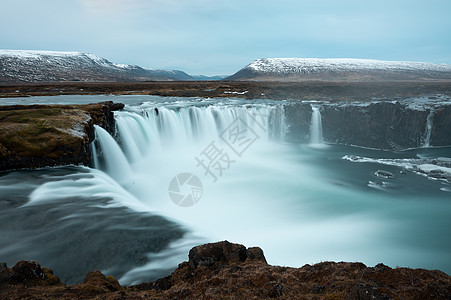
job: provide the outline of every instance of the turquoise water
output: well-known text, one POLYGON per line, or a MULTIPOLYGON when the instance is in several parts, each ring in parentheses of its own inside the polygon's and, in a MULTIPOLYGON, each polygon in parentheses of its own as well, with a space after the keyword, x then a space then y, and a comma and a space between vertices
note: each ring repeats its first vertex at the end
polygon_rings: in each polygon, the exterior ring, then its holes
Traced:
MULTIPOLYGON (((212 100, 204 101, 156 98, 134 98, 123 112, 117 112, 118 130, 117 142, 98 130, 98 138, 95 146, 96 168, 72 167, 1 173, 0 178, 1 228, 0 257, 10 265, 21 259, 34 259, 55 270, 56 274, 71 282, 79 282, 88 271, 99 269, 120 279, 123 284, 137 283, 166 275, 182 261, 187 259, 188 249, 197 244, 225 239, 248 246, 261 246, 270 264, 298 267, 323 261, 360 261, 370 266, 381 262, 393 267, 400 266, 435 269, 451 273, 451 217, 451 186, 449 182, 432 178, 430 173, 420 171, 438 159, 446 162, 451 156, 451 148, 426 148, 397 152, 383 151, 336 145, 303 145, 283 142, 283 132, 287 126, 280 117, 283 113, 283 103, 234 100, 212 100), (202 182, 202 193, 196 204, 182 208, 173 202, 168 192, 171 180, 183 171, 193 174, 202 182), (222 170, 210 169, 216 179, 198 163, 212 147, 212 142, 222 153, 222 170), (237 118, 245 121, 239 125, 247 131, 240 143, 231 145, 230 130, 237 118)), ((189 193, 189 189, 179 193, 189 193)))

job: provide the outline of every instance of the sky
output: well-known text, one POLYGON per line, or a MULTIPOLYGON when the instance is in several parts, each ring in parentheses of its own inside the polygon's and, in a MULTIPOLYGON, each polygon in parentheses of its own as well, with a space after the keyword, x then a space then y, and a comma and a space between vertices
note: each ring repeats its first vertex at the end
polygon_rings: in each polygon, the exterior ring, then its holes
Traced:
POLYGON ((269 57, 362 58, 389 60, 419 61, 451 64, 451 0, 271 0, 14 0, 0 0, 0 49, 77 51, 92 53, 116 63, 135 64, 143 67, 163 69, 178 69, 194 75, 231 75, 256 59, 269 57))

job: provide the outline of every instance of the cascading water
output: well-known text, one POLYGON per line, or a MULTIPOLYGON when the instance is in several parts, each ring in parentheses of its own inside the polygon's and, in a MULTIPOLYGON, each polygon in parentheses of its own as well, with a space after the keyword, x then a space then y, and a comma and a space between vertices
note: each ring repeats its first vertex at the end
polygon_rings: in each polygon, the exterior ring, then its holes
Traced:
MULTIPOLYGON (((324 258, 342 260, 361 255, 364 251, 361 247, 371 234, 380 234, 366 214, 341 216, 339 222, 322 218, 323 208, 337 206, 335 199, 340 199, 340 210, 348 210, 357 205, 363 196, 340 185, 326 185, 317 165, 313 163, 319 153, 310 149, 323 146, 320 106, 312 106, 310 146, 302 151, 279 142, 285 136, 284 109, 283 104, 235 104, 217 102, 210 105, 195 103, 173 103, 161 105, 154 103, 145 103, 138 107, 126 107, 125 111, 116 112, 117 137, 122 148, 116 145, 109 151, 101 151, 115 141, 99 128, 97 154, 101 168, 114 178, 119 178, 121 186, 145 207, 183 226, 190 234, 182 240, 175 241, 162 255, 171 259, 174 264, 183 260, 190 247, 209 241, 228 240, 251 245, 258 245, 265 249, 267 258, 272 263, 295 265, 324 258), (171 201, 168 193, 174 178, 192 178, 194 174, 202 184, 202 197, 194 206, 180 207, 171 201), (293 241, 293 236, 298 240, 315 240, 315 249, 322 249, 323 253, 315 251, 300 252, 306 245, 293 241), (346 250, 334 252, 332 256, 327 251, 330 245, 347 242, 346 250), (290 245, 282 251, 280 245, 290 245), (109 163, 113 159, 112 164, 119 163, 113 168, 109 163)), ((121 278, 121 282, 132 283, 144 272, 149 272, 162 266, 151 260, 148 265, 132 270, 121 278)), ((392 201, 378 196, 374 205, 385 207, 392 201)), ((118 204, 131 207, 126 197, 119 197, 118 204)), ((185 193, 181 186, 179 193, 185 193)), ((151 254, 157 258, 161 254, 151 254)))
POLYGON ((313 146, 321 146, 325 144, 323 144, 322 127, 322 122, 320 108, 321 107, 313 105, 312 108, 312 114, 310 128, 310 145, 313 146))
MULTIPOLYGON (((122 284, 140 283, 168 275, 186 256, 191 247, 208 242, 226 240, 264 249, 268 263, 297 267, 322 261, 361 261, 370 266, 382 262, 389 265, 440 269, 450 273, 451 267, 449 256, 451 241, 437 237, 449 235, 451 205, 449 201, 450 183, 443 180, 451 173, 449 169, 450 148, 428 148, 393 152, 331 144, 320 151, 308 145, 284 142, 284 116, 290 107, 279 101, 259 100, 174 98, 147 96, 115 96, 112 100, 128 103, 124 110, 114 112, 117 126, 115 138, 96 126, 96 139, 92 147, 96 169, 78 166, 9 172, 0 176, 0 196, 7 201, 0 202, 0 220, 4 225, 0 230, 0 255, 9 264, 25 259, 37 260, 55 270, 55 274, 71 283, 81 282, 87 272, 98 269, 119 279, 122 284), (182 207, 171 201, 172 183, 193 179, 193 174, 202 182, 180 187, 180 194, 193 192, 193 186, 198 196, 194 205, 182 207), (67 261, 81 261, 85 263, 68 266, 67 261), (429 180, 415 174, 426 175, 437 180, 429 180), (384 178, 380 174, 393 174, 384 178)), ((321 116, 319 108, 314 108, 311 122, 317 133, 315 143, 320 142, 321 116)))
MULTIPOLYGON (((95 156, 101 169, 114 178, 118 178, 123 187, 152 211, 156 211, 170 219, 182 224, 198 237, 192 238, 192 243, 184 244, 187 249, 179 249, 180 258, 173 258, 174 262, 182 259, 191 246, 205 242, 205 238, 212 241, 229 236, 233 240, 240 240, 236 237, 242 234, 242 230, 236 227, 240 222, 231 221, 230 216, 235 219, 244 220, 254 211, 261 211, 252 196, 240 190, 239 186, 260 177, 258 166, 263 164, 268 166, 261 171, 276 168, 290 168, 281 164, 276 166, 270 161, 264 161, 277 144, 271 141, 282 141, 285 129, 283 105, 234 105, 182 106, 173 105, 159 106, 156 110, 154 105, 143 104, 140 108, 128 107, 126 111, 116 112, 118 144, 100 128, 96 127, 97 134, 96 139, 95 156), (196 175, 203 183, 203 197, 194 207, 180 208, 171 202, 168 193, 168 185, 174 177, 185 172, 196 175), (209 161, 215 155, 212 150, 217 150, 217 160, 213 162, 209 161), (255 173, 246 174, 246 170, 258 167, 255 173), (242 202, 243 197, 248 198, 246 203, 242 202), (125 181, 124 173, 128 174, 125 181), (102 150, 108 146, 108 151, 102 150)), ((122 278, 122 282, 130 282, 135 275, 128 274, 122 278)), ((271 210, 265 207, 262 216, 271 215, 271 210)), ((128 202, 121 198, 118 204, 128 206, 128 202)), ((259 227, 267 226, 266 220, 262 219, 259 227)))
POLYGON ((143 156, 160 153, 164 147, 164 152, 174 148, 180 150, 179 146, 188 147, 193 144, 199 146, 211 141, 224 142, 224 136, 232 133, 227 131, 229 129, 240 135, 235 138, 244 139, 252 135, 257 139, 267 142, 271 140, 279 140, 283 139, 285 127, 284 120, 284 111, 282 105, 271 106, 262 105, 258 106, 226 106, 180 107, 176 108, 160 107, 156 109, 152 107, 144 108, 139 112, 134 110, 116 113, 116 119, 118 136, 122 150, 105 131, 96 126, 97 137, 100 147, 94 147, 96 161, 102 156, 101 149, 106 148, 104 155, 110 157, 103 160, 106 167, 101 168, 110 174, 116 172, 121 173, 121 170, 115 170, 104 161, 110 161, 115 152, 117 157, 113 160, 125 165, 117 168, 128 168, 124 162, 124 156, 130 164, 142 161, 143 156), (230 128, 235 122, 237 127, 230 128))
POLYGON ((433 122, 434 110, 431 109, 427 117, 426 122, 425 138, 424 140, 423 147, 426 147, 424 148, 430 147, 430 142, 432 130, 433 122))
POLYGON ((112 177, 118 182, 122 182, 126 180, 132 176, 132 171, 126 158, 122 151, 114 139, 110 135, 107 131, 100 127, 96 125, 95 126, 96 141, 99 143, 99 147, 93 147, 97 152, 94 156, 94 160, 97 167, 101 167, 112 177), (101 150, 101 154, 104 158, 103 163, 101 166, 98 158, 100 153, 101 150))

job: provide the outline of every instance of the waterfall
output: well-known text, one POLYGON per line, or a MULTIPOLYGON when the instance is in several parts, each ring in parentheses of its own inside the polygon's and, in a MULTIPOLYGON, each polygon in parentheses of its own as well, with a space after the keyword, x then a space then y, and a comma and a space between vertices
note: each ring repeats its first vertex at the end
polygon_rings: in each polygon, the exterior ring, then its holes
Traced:
POLYGON ((96 146, 92 148, 97 152, 93 154, 96 167, 101 167, 106 170, 107 173, 117 181, 120 183, 128 180, 132 176, 132 171, 126 157, 125 156, 119 146, 110 134, 104 129, 99 126, 95 125, 95 129, 96 141, 98 143, 98 147, 96 146), (100 158, 104 158, 101 163, 100 158))
POLYGON ((423 147, 428 148, 426 147, 430 147, 430 141, 432 130, 433 120, 434 112, 431 108, 427 117, 426 121, 425 138, 423 143, 423 147))
POLYGON ((164 168, 180 166, 186 162, 175 163, 176 160, 182 158, 186 161, 194 161, 195 156, 212 142, 216 143, 224 150, 239 157, 244 154, 243 149, 233 149, 228 138, 243 143, 251 139, 265 143, 275 140, 283 139, 285 129, 283 104, 269 105, 264 104, 240 105, 221 104, 194 106, 160 105, 156 108, 152 106, 130 107, 126 110, 115 112, 115 116, 117 132, 116 140, 103 129, 96 125, 96 144, 92 149, 96 168, 103 170, 119 182, 141 180, 131 177, 137 173, 137 169, 147 164, 149 169, 164 168))
POLYGON ((322 122, 321 118, 320 107, 318 106, 312 106, 312 114, 310 128, 310 145, 313 146, 318 146, 323 145, 322 126, 322 122))

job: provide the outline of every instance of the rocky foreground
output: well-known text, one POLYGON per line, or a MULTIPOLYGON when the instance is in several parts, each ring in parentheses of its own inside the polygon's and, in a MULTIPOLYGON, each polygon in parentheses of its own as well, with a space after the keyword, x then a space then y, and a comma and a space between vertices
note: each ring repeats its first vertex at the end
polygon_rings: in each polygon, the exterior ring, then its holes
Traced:
POLYGON ((98 271, 89 272, 82 283, 70 286, 63 283, 53 274, 52 270, 40 266, 37 262, 21 261, 10 269, 4 264, 0 264, 0 299, 172 299, 266 299, 270 298, 289 299, 451 299, 451 276, 437 270, 398 268, 393 269, 382 264, 367 268, 363 263, 327 262, 295 268, 281 267, 268 265, 262 250, 258 247, 247 248, 242 245, 224 241, 195 247, 190 250, 188 262, 181 263, 171 275, 155 281, 127 287, 122 287, 114 277, 104 275, 98 271))

